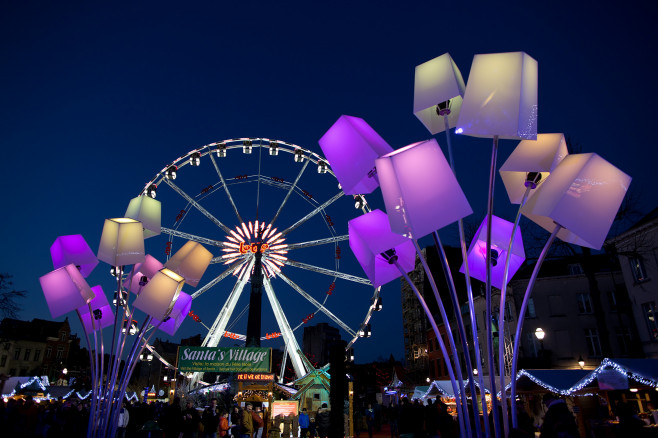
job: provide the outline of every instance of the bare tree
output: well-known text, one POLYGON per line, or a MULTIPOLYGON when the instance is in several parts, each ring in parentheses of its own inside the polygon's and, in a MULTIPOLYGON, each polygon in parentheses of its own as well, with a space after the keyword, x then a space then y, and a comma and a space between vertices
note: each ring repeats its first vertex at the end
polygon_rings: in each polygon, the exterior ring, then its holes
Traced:
POLYGON ((18 300, 26 297, 26 291, 18 291, 13 288, 13 283, 11 280, 12 276, 6 273, 0 273, 0 311, 4 317, 15 318, 21 310, 21 306, 19 305, 18 300))

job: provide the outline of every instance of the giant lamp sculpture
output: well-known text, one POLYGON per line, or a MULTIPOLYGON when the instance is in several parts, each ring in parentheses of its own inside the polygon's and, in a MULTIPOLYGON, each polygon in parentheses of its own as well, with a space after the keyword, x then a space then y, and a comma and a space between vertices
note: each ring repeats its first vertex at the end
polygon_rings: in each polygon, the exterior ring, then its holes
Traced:
MULTIPOLYGON (((535 265, 525 292, 518 320, 514 344, 512 367, 512 376, 516 375, 520 335, 529 299, 540 268, 553 240, 557 237, 566 242, 596 249, 601 248, 631 182, 631 177, 594 153, 570 154, 562 160, 549 177, 537 190, 521 209, 521 213, 542 227, 552 232, 535 265)), ((512 403, 512 420, 515 427, 518 423, 516 408, 512 403)), ((516 380, 512 378, 511 397, 514 401, 516 394, 516 380)))
POLYGON ((64 236, 57 239, 52 248, 53 263, 56 267, 65 261, 71 263, 41 277, 41 284, 53 318, 77 308, 89 346, 93 388, 92 406, 87 436, 99 437, 114 436, 122 399, 139 355, 157 330, 146 336, 150 324, 171 334, 175 332, 189 312, 191 301, 190 296, 180 291, 186 279, 196 285, 212 257, 208 251, 191 241, 173 255, 166 268, 154 258, 144 254, 144 235, 156 235, 160 232, 159 202, 147 197, 140 196, 131 201, 126 217, 105 220, 97 258, 111 265, 117 286, 113 302, 116 307, 114 312, 101 288, 88 286, 80 271, 88 270, 95 265, 83 243, 75 236, 64 236), (136 308, 146 313, 146 318, 127 355, 125 366, 119 375, 119 366, 130 330, 120 330, 131 317, 136 308), (106 369, 101 362, 104 352, 102 329, 111 326, 113 331, 110 347, 110 362, 106 369), (124 267, 134 265, 129 275, 124 276, 124 267), (136 298, 130 306, 128 292, 132 292, 136 298), (94 349, 89 336, 94 335, 94 349), (135 218, 145 220, 144 224, 135 218))

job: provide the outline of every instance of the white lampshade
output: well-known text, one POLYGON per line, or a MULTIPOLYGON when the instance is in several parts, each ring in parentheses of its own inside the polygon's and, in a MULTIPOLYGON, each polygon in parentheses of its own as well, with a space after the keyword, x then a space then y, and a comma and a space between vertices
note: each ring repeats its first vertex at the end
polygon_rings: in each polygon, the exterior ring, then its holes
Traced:
POLYGON ((96 296, 84 278, 75 265, 70 264, 50 272, 39 279, 45 297, 52 317, 56 318, 89 303, 96 296))
POLYGON ((144 249, 144 241, 142 223, 130 218, 114 218, 105 220, 98 253, 98 259, 107 263, 113 266, 125 266, 144 261, 145 254, 144 249))
POLYGON ((134 302, 134 307, 141 310, 147 314, 158 320, 162 320, 167 317, 173 308, 184 283, 184 278, 176 273, 166 268, 162 268, 147 284, 134 302))
POLYGON ((212 258, 212 254, 200 244, 198 242, 188 241, 166 262, 164 266, 184 277, 186 283, 195 287, 197 286, 212 258))
POLYGON ((475 55, 471 68, 457 125, 456 132, 477 137, 491 138, 497 136, 502 139, 537 139, 537 102, 538 68, 537 61, 523 52, 512 52, 510 53, 483 54, 475 55))
MULTIPOLYGON (((524 140, 520 142, 512 153, 501 167, 499 171, 512 204, 520 204, 526 189, 525 182, 528 171, 541 173, 541 185, 555 168, 568 154, 567 145, 563 134, 558 134, 538 134, 537 140, 524 140)), ((536 192, 534 190, 530 192, 530 196, 536 192)))
POLYGON ((151 197, 143 195, 132 199, 130 202, 125 214, 125 218, 131 218, 139 221, 142 223, 144 235, 144 239, 159 235, 161 231, 161 202, 151 197))
POLYGON ((447 161, 438 143, 433 139, 407 146, 377 159, 376 164, 380 185, 392 231, 409 238, 418 239, 471 214, 472 210, 447 161))
POLYGON ((455 128, 462 103, 465 87, 461 73, 449 54, 447 53, 417 66, 415 70, 414 97, 414 114, 432 135, 445 131, 444 116, 439 116, 436 110, 438 104, 450 100, 450 114, 447 115, 450 128, 455 128))
POLYGON ((556 223, 563 227, 556 236, 563 241, 596 249, 600 249, 612 224, 631 181, 631 177, 618 169, 595 153, 568 155, 554 170, 546 181, 537 189, 537 193, 527 201, 520 212, 545 229, 552 232, 556 223))

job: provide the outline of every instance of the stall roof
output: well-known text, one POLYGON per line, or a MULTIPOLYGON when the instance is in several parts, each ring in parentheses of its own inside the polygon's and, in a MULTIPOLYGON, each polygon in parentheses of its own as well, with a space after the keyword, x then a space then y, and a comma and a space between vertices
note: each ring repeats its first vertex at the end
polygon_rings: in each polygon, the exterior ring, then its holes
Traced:
MULTIPOLYGON (((552 392, 566 395, 572 392, 572 388, 585 377, 590 374, 590 371, 577 369, 549 369, 527 370, 523 369, 517 375, 517 385, 520 390, 529 390, 532 386, 537 385, 552 392)), ((506 388, 510 387, 509 383, 506 388)))

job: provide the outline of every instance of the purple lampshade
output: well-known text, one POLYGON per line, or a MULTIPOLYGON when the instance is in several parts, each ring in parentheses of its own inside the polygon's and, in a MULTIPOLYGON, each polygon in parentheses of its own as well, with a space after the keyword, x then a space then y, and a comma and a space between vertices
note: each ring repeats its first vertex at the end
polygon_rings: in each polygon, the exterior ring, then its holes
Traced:
POLYGON ((376 158, 393 151, 391 146, 361 118, 342 115, 322 137, 319 142, 321 148, 345 194, 352 195, 370 193, 376 189, 378 184, 372 172, 374 168, 374 162, 376 158))
POLYGON ((348 225, 349 235, 349 244, 351 249, 374 287, 378 287, 400 277, 401 273, 394 264, 390 264, 380 253, 393 249, 398 258, 398 263, 407 273, 415 268, 415 249, 413 244, 409 239, 391 231, 387 215, 380 210, 374 210, 366 214, 349 221, 348 225))
MULTIPOLYGON (((192 299, 190 295, 181 291, 175 303, 168 320, 164 322, 159 326, 159 330, 173 336, 181 325, 184 320, 191 310, 192 303, 192 299)), ((161 320, 154 319, 150 325, 156 326, 161 320)))
MULTIPOLYGON (((496 216, 492 216, 492 236, 491 241, 492 255, 491 284, 501 290, 503 278, 505 262, 508 254, 507 250, 512 233, 514 224, 496 216)), ((470 245, 468 253, 469 272, 471 277, 486 283, 486 259, 487 253, 486 248, 487 234, 486 217, 478 229, 476 234, 470 245)), ((517 227, 511 255, 508 279, 511 279, 521 266, 525 259, 525 255, 521 232, 520 228, 517 227)), ((463 263, 459 271, 465 273, 463 263)))
POLYGON ((161 320, 168 316, 172 310, 184 283, 184 278, 176 273, 166 268, 162 268, 148 283, 143 289, 133 304, 135 308, 139 309, 145 313, 156 319, 161 320))
POLYGON ((523 52, 513 52, 511 53, 479 54, 474 57, 465 91, 457 126, 456 132, 478 137, 492 138, 497 135, 502 139, 537 139, 537 112, 538 66, 537 61, 523 52))
POLYGON ((114 321, 114 314, 112 308, 109 304, 102 287, 100 285, 92 287, 92 291, 95 293, 95 297, 88 305, 84 305, 78 308, 77 311, 82 321, 86 333, 90 333, 97 330, 113 325, 114 321), (90 314, 89 305, 91 306, 92 311, 90 314), (92 323, 92 318, 94 319, 93 324, 92 323))
POLYGON ((471 214, 472 210, 447 161, 437 141, 433 139, 409 145, 377 159, 376 164, 382 192, 391 226, 393 232, 410 238, 417 239, 471 214))
POLYGON ((82 276, 86 278, 93 270, 99 262, 95 255, 81 234, 73 235, 59 236, 50 248, 51 256, 55 270, 69 264, 73 264, 77 266, 82 276))
POLYGON ((142 288, 144 287, 139 284, 143 276, 147 277, 147 282, 159 271, 164 267, 159 261, 150 255, 146 254, 145 257, 145 261, 141 263, 135 264, 130 274, 124 282, 124 288, 135 294, 139 294, 142 288))
POLYGON ((631 182, 632 178, 595 153, 568 155, 554 170, 546 181, 537 189, 537 193, 529 199, 521 209, 521 213, 545 229, 552 232, 556 223, 563 227, 556 236, 566 242, 597 249, 601 248, 631 182))
POLYGON ((449 54, 447 53, 417 66, 415 70, 414 97, 414 113, 432 135, 445 131, 445 122, 444 117, 448 118, 449 128, 455 127, 458 119, 465 87, 461 73, 449 54), (437 111, 437 105, 449 101, 449 107, 440 109, 442 116, 437 111))
MULTIPOLYGON (((501 167, 499 171, 512 204, 520 204, 526 190, 526 181, 528 172, 536 172, 541 174, 541 179, 537 185, 543 183, 557 166, 568 154, 566 142, 563 134, 558 133, 554 134, 538 134, 537 140, 524 140, 520 142, 512 153, 501 167)), ((529 196, 533 195, 537 191, 531 190, 529 196)))
POLYGON ((56 318, 88 303, 95 297, 94 293, 75 265, 70 264, 55 270, 39 278, 52 318, 56 318))
POLYGON ((185 282, 190 285, 196 287, 212 259, 212 254, 199 243, 192 241, 188 241, 166 262, 164 266, 169 269, 185 278, 185 282))

